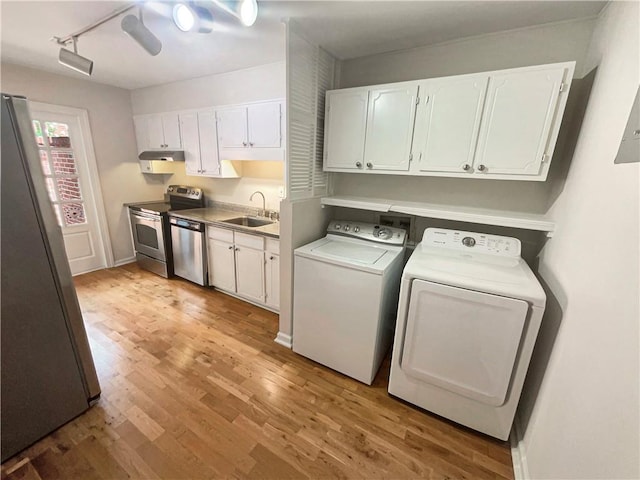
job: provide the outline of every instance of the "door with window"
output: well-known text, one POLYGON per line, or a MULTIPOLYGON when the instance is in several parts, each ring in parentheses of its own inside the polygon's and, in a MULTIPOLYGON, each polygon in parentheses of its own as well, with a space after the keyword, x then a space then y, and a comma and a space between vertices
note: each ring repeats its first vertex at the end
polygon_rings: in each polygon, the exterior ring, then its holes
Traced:
POLYGON ((105 245, 99 222, 95 194, 89 171, 88 154, 91 139, 90 132, 83 132, 79 111, 75 114, 65 107, 49 106, 42 104, 31 104, 32 122, 40 156, 42 170, 51 202, 63 234, 65 248, 71 269, 73 275, 107 267, 105 245), (66 110, 68 114, 55 110, 66 110))

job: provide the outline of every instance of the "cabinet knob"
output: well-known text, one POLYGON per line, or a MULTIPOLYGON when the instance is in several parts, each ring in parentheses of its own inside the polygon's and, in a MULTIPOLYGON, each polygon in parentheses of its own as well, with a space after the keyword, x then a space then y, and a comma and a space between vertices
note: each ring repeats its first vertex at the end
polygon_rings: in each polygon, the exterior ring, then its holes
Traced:
POLYGON ((245 146, 247 146, 247 142, 242 142, 243 146, 247 147, 245 146))
POLYGON ((370 169, 373 168, 373 164, 371 162, 367 162, 366 166, 370 169))
POLYGON ((233 246, 229 246, 228 248, 229 250, 233 250, 234 247, 233 246))
POLYGON ((253 142, 249 142, 249 146, 253 147, 254 145, 254 143, 253 142))
POLYGON ((361 168, 362 167, 362 163, 360 162, 356 162, 356 164, 355 164, 357 168, 361 168))
POLYGON ((236 246, 235 251, 239 251, 239 247, 238 249, 236 246))
POLYGON ((468 164, 464 164, 462 167, 462 169, 466 171, 470 170, 471 166, 468 164))
POLYGON ((269 259, 272 260, 275 258, 272 256, 270 256, 269 259))
POLYGON ((486 166, 482 164, 481 163, 478 167, 478 170, 481 171, 481 172, 486 170, 486 166))

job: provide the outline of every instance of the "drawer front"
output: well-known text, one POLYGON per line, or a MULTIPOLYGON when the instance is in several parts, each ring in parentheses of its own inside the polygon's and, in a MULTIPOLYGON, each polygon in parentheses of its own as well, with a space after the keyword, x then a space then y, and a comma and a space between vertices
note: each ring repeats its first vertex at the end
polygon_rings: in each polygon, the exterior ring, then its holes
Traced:
POLYGON ((266 246, 265 250, 270 253, 279 254, 279 240, 277 239, 270 238, 266 238, 266 246))
POLYGON ((211 226, 207 226, 207 234, 209 238, 226 242, 233 243, 234 239, 234 235, 232 230, 224 229, 211 226))
POLYGON ((235 232, 235 244, 239 246, 243 246, 255 249, 262 250, 264 249, 264 237, 235 232))

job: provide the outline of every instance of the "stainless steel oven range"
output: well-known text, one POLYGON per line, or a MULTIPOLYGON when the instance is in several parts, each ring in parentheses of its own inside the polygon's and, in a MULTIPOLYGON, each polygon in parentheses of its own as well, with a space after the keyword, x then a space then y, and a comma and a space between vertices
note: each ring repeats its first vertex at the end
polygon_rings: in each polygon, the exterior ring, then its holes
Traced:
POLYGON ((155 202, 145 202, 128 205, 137 264, 143 268, 166 278, 171 278, 174 274, 171 237, 168 212, 173 211, 204 207, 205 201, 203 192, 201 188, 178 185, 169 185, 165 197, 168 197, 168 202, 163 201, 155 202))

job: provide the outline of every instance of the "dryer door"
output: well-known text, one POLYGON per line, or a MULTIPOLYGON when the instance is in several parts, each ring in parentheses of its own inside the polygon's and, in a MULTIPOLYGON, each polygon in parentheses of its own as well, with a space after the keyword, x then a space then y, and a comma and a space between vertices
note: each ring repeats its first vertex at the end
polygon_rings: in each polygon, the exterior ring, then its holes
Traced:
POLYGON ((492 406, 501 406, 505 401, 528 310, 528 302, 419 280, 413 280, 400 367, 409 375, 447 390, 492 406))

